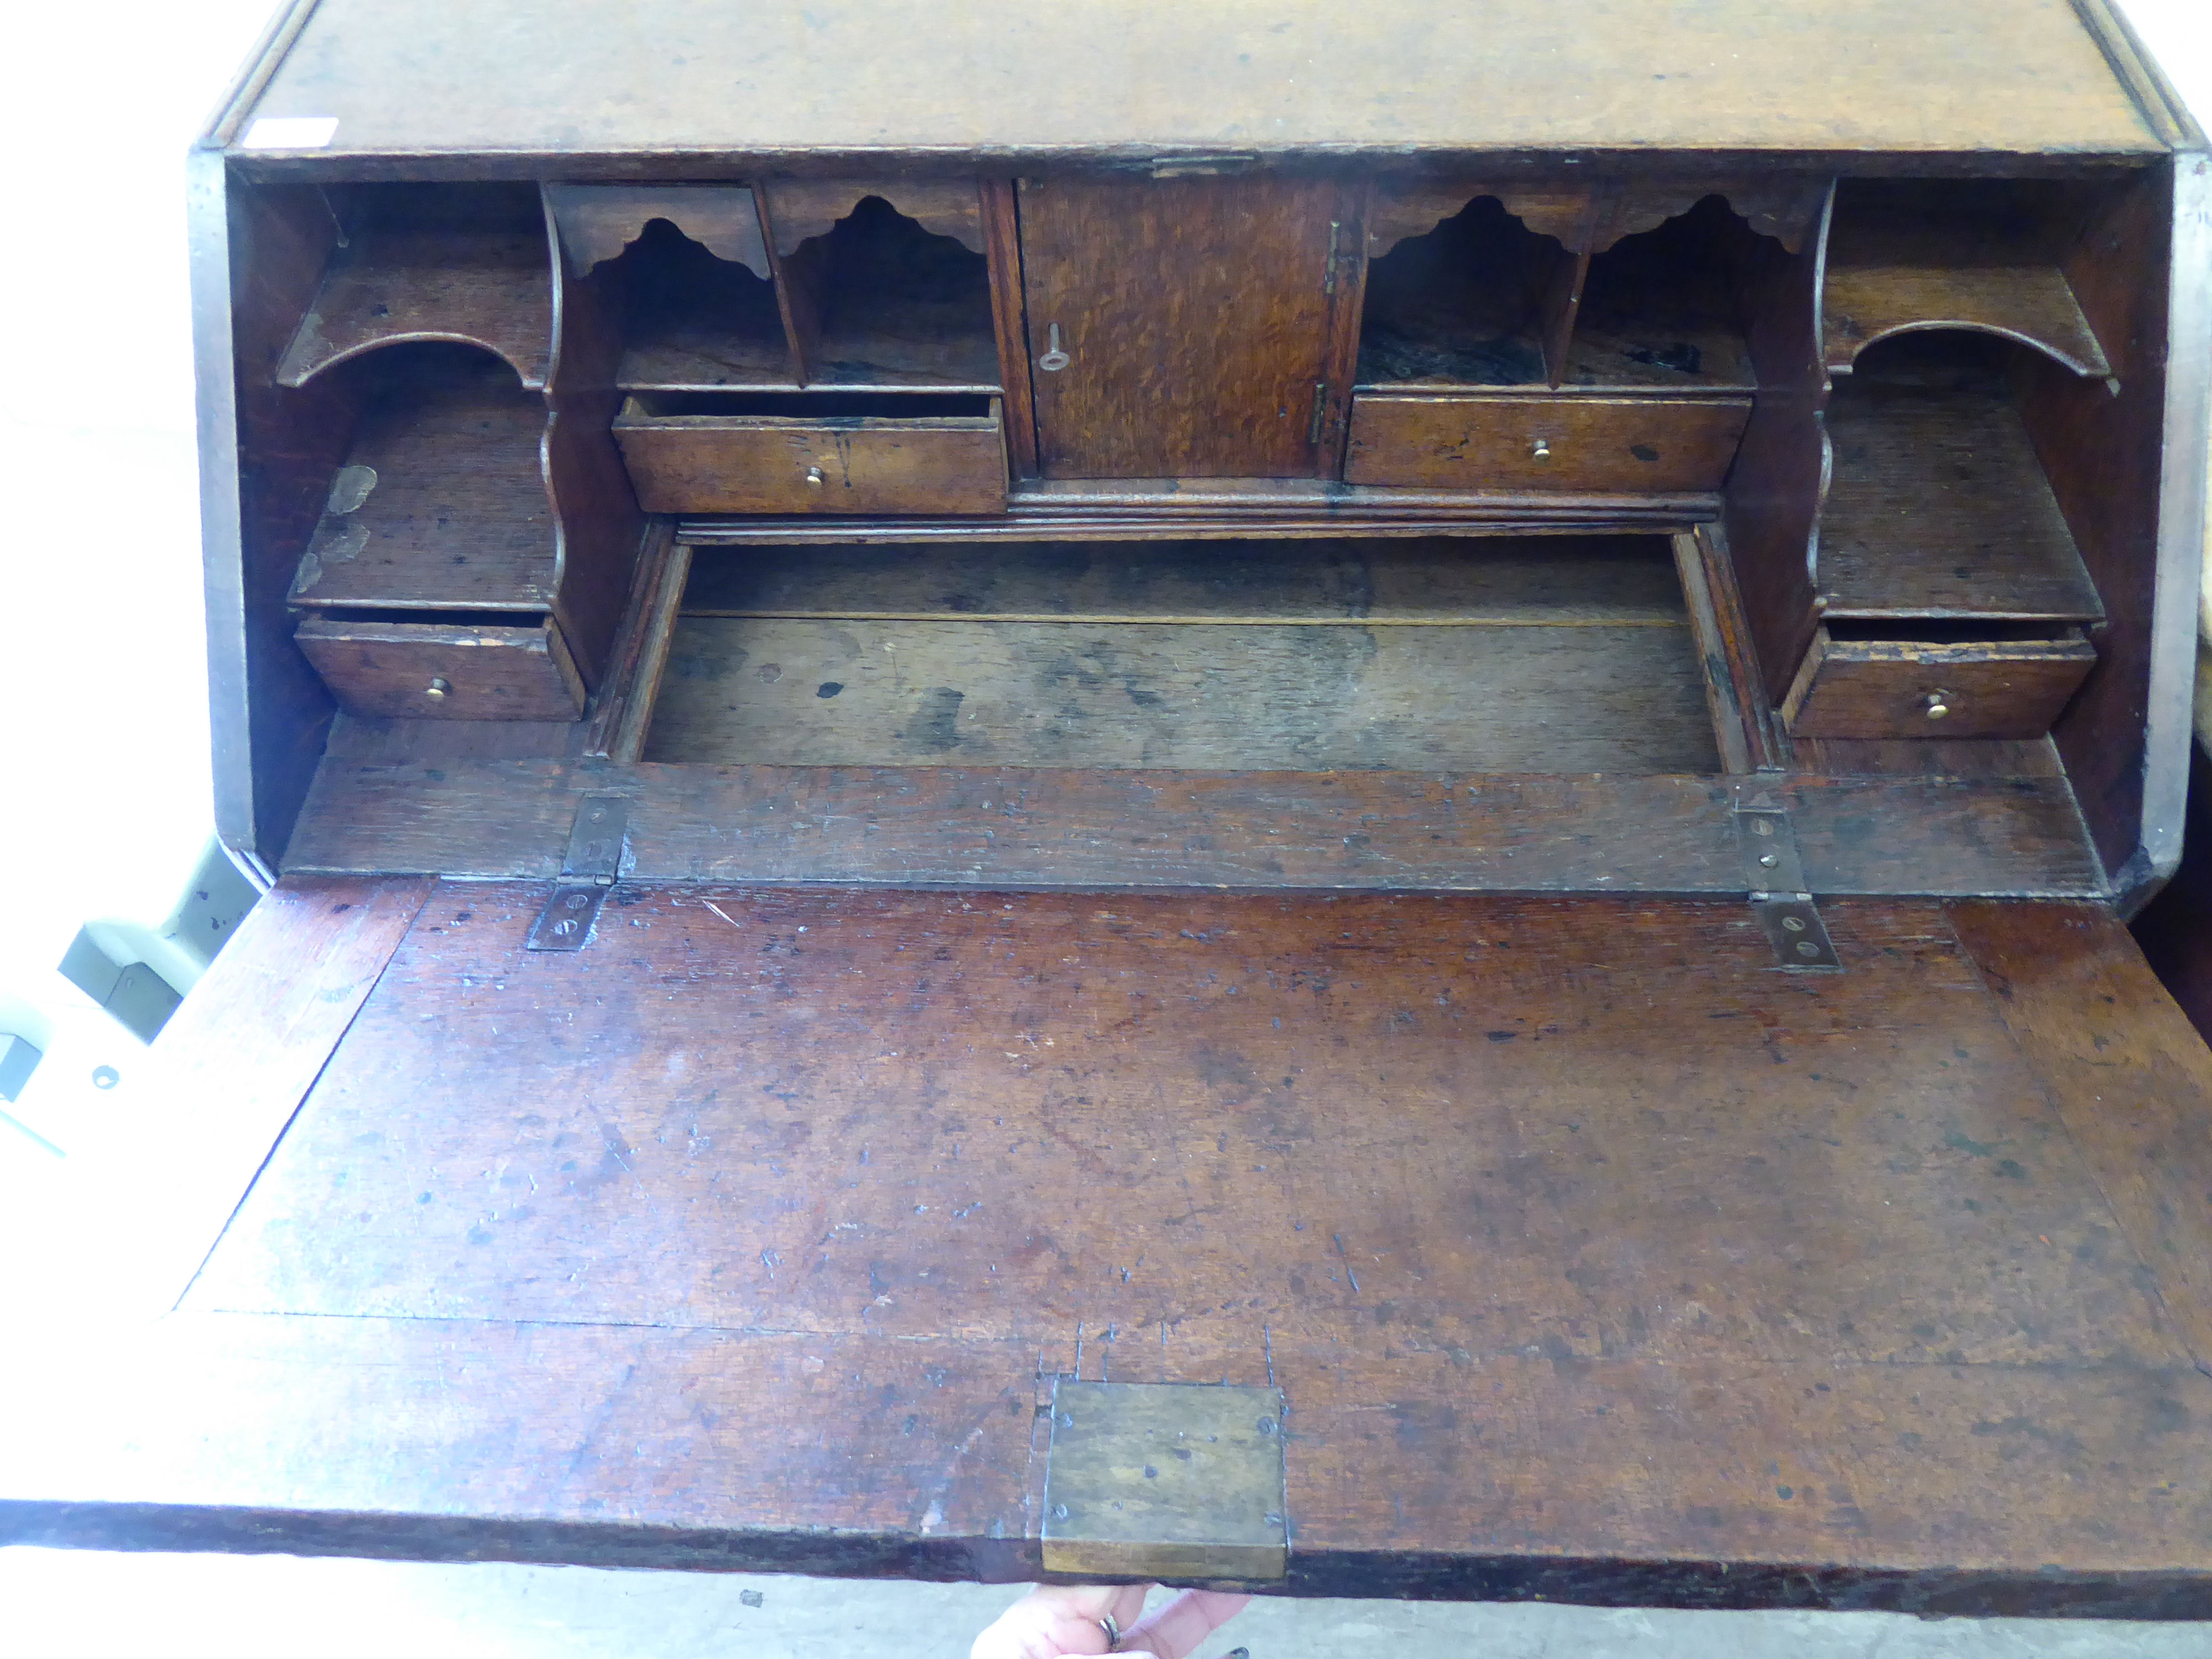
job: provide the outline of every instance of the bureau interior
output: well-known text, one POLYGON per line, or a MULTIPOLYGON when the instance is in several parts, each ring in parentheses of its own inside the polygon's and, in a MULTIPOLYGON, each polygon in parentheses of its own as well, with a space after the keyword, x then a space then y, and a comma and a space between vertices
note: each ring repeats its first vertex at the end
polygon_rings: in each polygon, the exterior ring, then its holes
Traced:
POLYGON ((1280 770, 1399 769, 1499 772, 1711 772, 1717 763, 1712 715, 1669 539, 1661 537, 1439 538, 699 548, 671 637, 643 757, 656 761, 854 765, 963 765, 1280 770))
POLYGON ((1079 180, 912 176, 586 184, 267 184, 240 192, 240 490, 257 595, 309 750, 335 708, 330 753, 540 755, 711 764, 1684 774, 1767 769, 2120 778, 2144 661, 2155 503, 2148 480, 2163 397, 2150 311, 2113 283, 2151 252, 2157 184, 2112 171, 2079 179, 1423 175, 1079 180))

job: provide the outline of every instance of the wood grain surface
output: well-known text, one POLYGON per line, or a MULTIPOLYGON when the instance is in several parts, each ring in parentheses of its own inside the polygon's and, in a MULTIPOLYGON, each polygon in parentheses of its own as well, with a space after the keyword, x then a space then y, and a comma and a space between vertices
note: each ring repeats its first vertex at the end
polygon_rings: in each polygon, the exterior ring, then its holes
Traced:
POLYGON ((1363 392, 1354 399, 1346 477, 1354 483, 1514 492, 1556 489, 1576 494, 1616 490, 1637 494, 1718 490, 1726 477, 1751 410, 1750 400, 1449 396, 1388 396, 1363 392))
POLYGON ((1019 195, 1024 296, 1034 367, 1040 467, 1046 478, 1179 477, 1315 477, 1320 458, 1312 435, 1317 388, 1324 385, 1332 264, 1330 222, 1340 216, 1336 186, 1322 180, 1191 178, 1143 180, 1023 179, 1019 195), (1054 373, 1041 368, 1055 326, 1068 364, 1054 373))
POLYGON ((543 388, 552 354, 551 254, 543 235, 497 228, 472 234, 444 227, 422 230, 386 229, 356 234, 359 240, 335 253, 322 285, 277 369, 278 384, 295 388, 319 372, 377 347, 402 341, 454 340, 477 345, 507 361, 527 387, 543 388))
POLYGON ((645 759, 665 762, 787 765, 1169 768, 1324 772, 1360 769, 1512 772, 1712 772, 1718 765, 1696 653, 1686 628, 1612 624, 1404 626, 689 617, 679 620, 645 759))
POLYGON ((1137 28, 1123 0, 1078 0, 1046 10, 993 0, 959 11, 891 14, 857 0, 775 0, 735 13, 586 0, 551 33, 515 26, 513 15, 418 0, 324 0, 250 112, 256 117, 335 116, 340 125, 322 156, 349 158, 457 151, 611 158, 680 151, 780 156, 810 151, 822 173, 850 174, 897 152, 1015 156, 1089 153, 1141 159, 1190 149, 1457 151, 1607 149, 1830 152, 2155 154, 2160 143, 2065 0, 1970 0, 1937 11, 1906 0, 1836 0, 1811 12, 1739 3, 1656 15, 1641 0, 1512 0, 1478 6, 1434 0, 1388 18, 1280 0, 1215 0, 1146 11, 1137 28))
POLYGON ((1834 465, 1821 526, 1816 581, 1833 617, 1973 617, 2094 621, 2104 611, 2013 398, 2000 386, 1887 384, 1856 376, 1838 385, 1826 413, 1834 465))
POLYGON ((1964 902, 1948 907, 1952 926, 1988 982, 2009 1032, 2045 1079, 2045 1087, 2115 1214, 2121 1234, 2160 1288, 2160 1297, 2199 1369, 2212 1375, 2212 1054, 2180 1008, 2154 977, 2132 939, 2107 913, 2084 906, 2021 907, 1964 902))
POLYGON ((665 514, 744 513, 876 514, 996 513, 1003 510, 1007 488, 1007 465, 1000 412, 973 416, 817 419, 778 416, 722 416, 659 412, 652 400, 633 398, 612 428, 639 498, 648 512, 665 514))
POLYGON ((1662 539, 1551 538, 1005 548, 978 553, 930 546, 709 553, 686 598, 647 757, 657 761, 859 765, 1159 766, 1269 770, 1388 767, 1504 771, 1709 771, 1717 764, 1688 617, 1662 539))
POLYGON ((570 185, 548 184, 545 195, 572 276, 585 277, 599 263, 617 258, 656 220, 662 220, 717 258, 744 266, 757 277, 766 278, 770 271, 753 191, 741 185, 570 185))
POLYGON ((2075 629, 2043 640, 1948 642, 1832 638, 1824 628, 1808 653, 1782 710, 1793 738, 1908 738, 1938 732, 1963 738, 2034 738, 2045 735, 2097 660, 2095 648, 2075 629))
MULTIPOLYGON (((1759 382, 1753 410, 1724 488, 1722 533, 1767 698, 1779 702, 1813 635, 1817 613, 1810 564, 1830 472, 1830 452, 1821 418, 1829 384, 1818 350, 1819 261, 1817 239, 1795 255, 1774 247, 1756 248, 1749 260, 1741 301, 1747 343, 1759 382)), ((1827 222, 1825 209, 1819 220, 1822 237, 1827 222)))
POLYGON ((2191 1426, 2212 1406, 2188 1263, 2203 1255, 2206 1057, 2109 921, 2082 908, 1843 902, 1827 908, 1845 973, 1787 975, 1740 902, 790 893, 625 886, 581 954, 521 951, 543 886, 441 885, 155 1350, 172 1382, 126 1419, 84 1400, 8 1468, 0 1524, 15 1539, 112 1543, 256 1538, 262 1547, 1018 1578, 1035 1571, 1043 1457, 1036 1410, 1053 1376, 1273 1384, 1285 1392, 1291 1592, 2202 1617, 2212 1610, 2212 1454, 2191 1426), (2113 1082, 2156 1097, 2152 1117, 2109 1109, 2113 1082), (2114 1167, 2151 1171, 2173 1190, 2114 1191, 2114 1167))
POLYGON ((556 599, 557 570, 553 511, 540 461, 548 420, 544 398, 516 386, 506 367, 484 357, 481 367, 456 359, 430 384, 404 379, 380 391, 363 415, 344 465, 369 471, 374 485, 350 512, 326 512, 299 565, 290 596, 300 605, 544 611, 556 599))
POLYGON ((345 708, 354 714, 408 719, 568 720, 582 713, 584 687, 556 625, 549 621, 535 627, 455 627, 428 623, 328 622, 311 617, 302 623, 295 638, 345 708))
MULTIPOLYGON (((1741 892, 1743 878, 1724 778, 1674 775, 1510 776, 1388 772, 1345 774, 665 765, 453 757, 427 763, 380 757, 325 761, 303 815, 290 867, 308 870, 386 869, 550 878, 558 872, 580 793, 615 791, 629 799, 631 868, 640 878, 994 889, 1741 892)), ((1781 784, 1815 891, 2103 897, 2104 889, 2063 778, 1990 775, 1936 776, 1791 777, 1781 784)))
POLYGON ((1517 623, 1533 625, 1608 623, 1679 627, 1686 621, 1680 588, 1662 538, 1545 536, 1183 542, 995 544, 981 549, 939 544, 697 550, 682 603, 684 616, 908 619, 912 618, 1405 625, 1517 623))

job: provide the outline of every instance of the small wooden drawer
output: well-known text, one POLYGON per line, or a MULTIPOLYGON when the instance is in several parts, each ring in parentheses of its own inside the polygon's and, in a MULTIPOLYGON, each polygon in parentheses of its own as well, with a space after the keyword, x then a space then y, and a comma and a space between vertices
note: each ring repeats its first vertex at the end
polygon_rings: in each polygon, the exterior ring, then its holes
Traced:
POLYGON ((1611 398, 1502 395, 1358 395, 1353 398, 1346 480, 1352 483, 1516 493, 1551 491, 1650 495, 1710 491, 1722 487, 1750 412, 1748 398, 1611 398))
POLYGON ((1954 642, 1836 637, 1826 627, 1819 630, 1784 704, 1786 727, 1794 736, 1841 738, 2034 738, 2045 734, 2097 659, 2095 647, 2075 629, 2044 638, 1954 642))
POLYGON ((295 638, 344 709, 356 714, 410 718, 571 721, 580 717, 585 702, 585 687, 560 630, 550 618, 535 626, 468 626, 432 622, 333 620, 312 617, 300 623, 295 638))
POLYGON ((641 505, 648 512, 676 514, 943 514, 1002 513, 1006 506, 1007 475, 1000 399, 932 395, 848 397, 825 400, 829 413, 811 407, 808 398, 725 398, 716 394, 644 394, 629 399, 613 426, 641 505))

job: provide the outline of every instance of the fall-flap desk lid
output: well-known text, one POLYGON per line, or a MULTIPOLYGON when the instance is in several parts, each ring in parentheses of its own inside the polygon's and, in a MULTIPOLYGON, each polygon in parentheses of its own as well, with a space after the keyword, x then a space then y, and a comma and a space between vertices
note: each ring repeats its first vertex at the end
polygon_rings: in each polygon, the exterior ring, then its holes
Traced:
POLYGON ((131 1365, 64 1407, 0 1477, 0 1534, 25 1540, 1019 1578, 1046 1570, 1252 1582, 1289 1591, 2212 1616, 2212 1204, 2207 1054, 2112 920, 2083 903, 1856 898, 1822 905, 1842 971, 1790 972, 1741 899, 938 892, 617 884, 580 951, 526 949, 547 883, 293 877, 262 905, 161 1043, 198 1117, 177 1133, 226 1145, 238 1181, 204 1208, 213 1249, 131 1365))

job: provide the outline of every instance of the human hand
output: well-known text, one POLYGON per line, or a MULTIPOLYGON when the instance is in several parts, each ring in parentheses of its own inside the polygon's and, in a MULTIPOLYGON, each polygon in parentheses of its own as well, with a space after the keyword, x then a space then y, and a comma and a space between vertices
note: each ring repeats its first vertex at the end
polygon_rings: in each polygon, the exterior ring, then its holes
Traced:
POLYGON ((1111 1619, 1121 1638, 1110 1650, 1119 1656, 1151 1656, 1152 1659, 1186 1659, 1209 1633, 1243 1608, 1251 1598, 1246 1594, 1188 1590, 1147 1619, 1141 1615, 1149 1586, 1039 1586, 1012 1605, 975 1639, 969 1659, 1081 1659, 1109 1652, 1109 1639, 1103 1620, 1111 1619))

